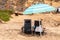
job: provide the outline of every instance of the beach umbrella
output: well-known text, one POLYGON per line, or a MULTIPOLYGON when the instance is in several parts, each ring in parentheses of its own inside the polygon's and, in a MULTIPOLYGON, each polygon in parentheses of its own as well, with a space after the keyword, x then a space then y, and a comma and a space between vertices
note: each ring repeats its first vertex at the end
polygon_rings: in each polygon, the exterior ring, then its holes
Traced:
POLYGON ((56 8, 52 6, 46 4, 42 4, 38 3, 40 4, 35 4, 34 6, 34 4, 27 8, 23 13, 24 14, 34 14, 47 12, 56 11, 56 8))

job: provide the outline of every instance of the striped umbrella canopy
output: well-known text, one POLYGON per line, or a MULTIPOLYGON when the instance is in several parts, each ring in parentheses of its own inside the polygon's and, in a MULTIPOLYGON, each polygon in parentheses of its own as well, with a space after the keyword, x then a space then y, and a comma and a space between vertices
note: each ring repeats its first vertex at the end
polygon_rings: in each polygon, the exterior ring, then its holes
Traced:
POLYGON ((36 5, 32 5, 26 9, 23 13, 24 14, 33 14, 31 13, 35 14, 47 12, 56 11, 56 8, 52 6, 45 4, 34 4, 36 5))

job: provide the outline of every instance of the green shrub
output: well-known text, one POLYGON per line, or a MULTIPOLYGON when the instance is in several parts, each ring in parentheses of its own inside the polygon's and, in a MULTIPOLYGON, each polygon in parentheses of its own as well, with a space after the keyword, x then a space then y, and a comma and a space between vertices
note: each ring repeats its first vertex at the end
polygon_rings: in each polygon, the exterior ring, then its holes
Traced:
POLYGON ((10 18, 12 13, 13 13, 13 11, 7 10, 0 10, 0 19, 6 22, 7 20, 8 22, 10 18))

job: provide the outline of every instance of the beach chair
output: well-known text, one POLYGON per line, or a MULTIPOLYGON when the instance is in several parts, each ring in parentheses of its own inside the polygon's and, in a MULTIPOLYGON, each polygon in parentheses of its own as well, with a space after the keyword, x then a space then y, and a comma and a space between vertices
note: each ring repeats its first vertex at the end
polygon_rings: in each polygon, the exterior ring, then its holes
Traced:
POLYGON ((36 30, 39 26, 39 21, 37 20, 34 21, 34 27, 35 25, 34 30, 34 34, 38 34, 39 35, 41 33, 36 31, 36 30))
POLYGON ((15 13, 15 16, 18 16, 18 13, 15 13))
POLYGON ((39 21, 34 20, 36 21, 34 21, 34 26, 32 26, 33 32, 32 30, 33 36, 35 34, 35 30, 38 25, 39 27, 39 21))
POLYGON ((32 33, 31 28, 31 20, 29 19, 25 19, 24 22, 24 27, 22 29, 23 32, 27 34, 31 34, 32 33))
POLYGON ((18 12, 16 10, 14 14, 16 15, 14 16, 18 16, 18 12))
POLYGON ((34 32, 35 30, 35 34, 41 35, 45 34, 44 33, 42 26, 42 22, 40 21, 35 21, 34 26, 35 24, 35 26, 34 30, 35 28, 34 32))
POLYGON ((56 12, 59 13, 60 13, 60 7, 58 7, 56 12))

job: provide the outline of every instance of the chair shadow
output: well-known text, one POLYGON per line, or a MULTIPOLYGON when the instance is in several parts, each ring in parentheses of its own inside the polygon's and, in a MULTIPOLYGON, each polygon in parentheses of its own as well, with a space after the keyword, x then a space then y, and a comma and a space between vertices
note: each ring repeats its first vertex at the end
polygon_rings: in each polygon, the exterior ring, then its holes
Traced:
POLYGON ((20 31, 18 34, 24 36, 28 37, 32 37, 34 35, 30 34, 27 34, 20 31))
MULTIPOLYGON (((34 36, 39 37, 41 36, 39 35, 33 34, 35 35, 31 34, 26 34, 20 31, 18 34, 26 37, 36 37, 34 36)), ((46 31, 42 36, 43 36, 47 35, 46 31)))

